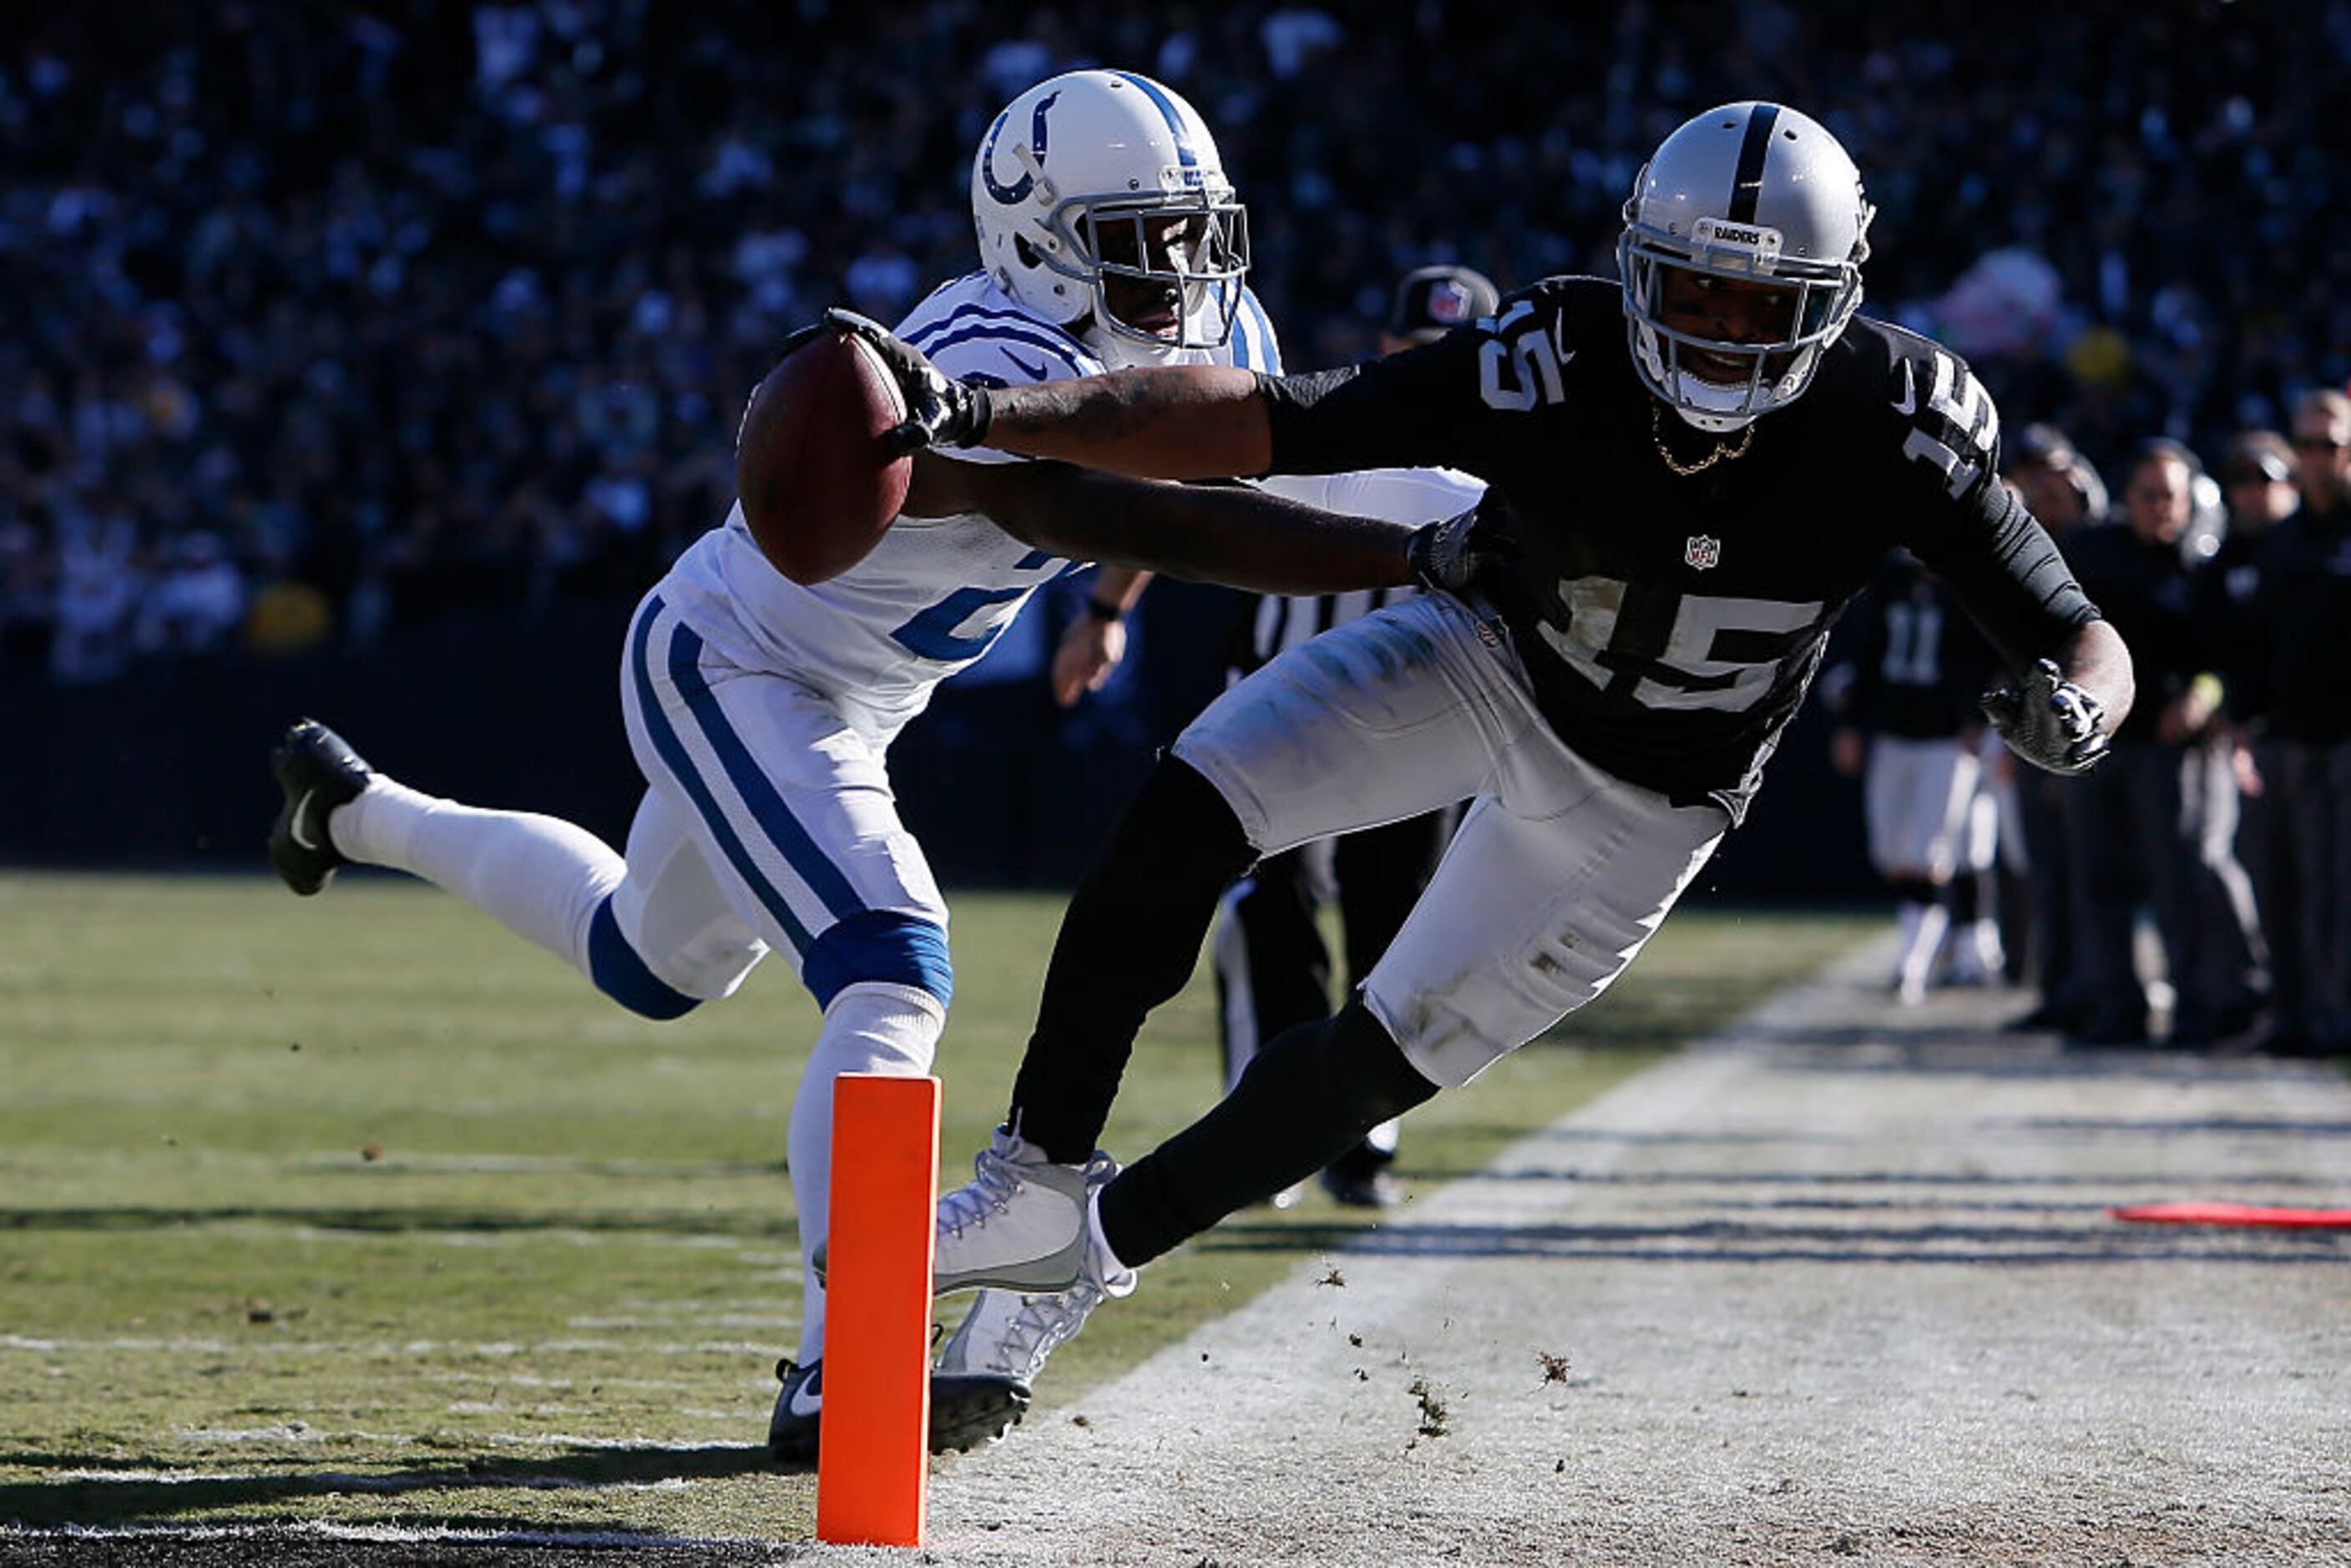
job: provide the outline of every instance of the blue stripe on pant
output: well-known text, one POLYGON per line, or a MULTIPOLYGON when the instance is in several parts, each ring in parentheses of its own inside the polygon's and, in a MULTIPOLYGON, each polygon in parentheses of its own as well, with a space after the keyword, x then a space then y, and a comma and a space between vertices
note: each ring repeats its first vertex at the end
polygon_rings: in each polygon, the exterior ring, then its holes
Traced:
MULTIPOLYGON (((798 819, 727 718, 699 667, 703 640, 681 622, 672 630, 665 668, 705 742, 764 834, 835 918, 813 936, 736 831, 662 706, 653 676, 653 622, 668 612, 658 597, 649 599, 632 636, 631 670, 645 734, 735 872, 779 926, 800 960, 802 979, 822 1008, 850 985, 863 982, 893 983, 920 988, 947 1005, 953 989, 946 933, 937 923, 919 915, 864 908, 854 886, 798 819)), ((611 996, 647 1016, 677 1016, 651 1009, 694 1001, 663 984, 627 945, 613 923, 601 963, 611 966, 611 985, 600 967, 596 981, 611 996)), ((598 962, 595 939, 609 914, 601 911, 591 930, 591 962, 598 962)))
POLYGON ((591 920, 588 946, 590 977, 597 987, 615 1001, 648 1019, 667 1020, 681 1017, 699 1005, 699 999, 674 989, 655 975, 621 933, 609 894, 599 905, 591 920))
MULTIPOLYGON (((810 938, 806 928, 794 915, 780 892, 764 874, 695 768, 694 760, 666 717, 651 674, 650 652, 653 622, 666 612, 659 598, 649 599, 632 636, 631 667, 644 731, 655 750, 687 797, 726 860, 778 924, 796 952, 806 950, 810 938)), ((681 625, 677 634, 688 635, 681 625)))
POLYGON ((683 622, 676 627, 670 646, 669 674, 735 789, 776 849, 836 919, 846 917, 862 907, 854 888, 797 818, 728 720, 699 668, 703 640, 683 622))

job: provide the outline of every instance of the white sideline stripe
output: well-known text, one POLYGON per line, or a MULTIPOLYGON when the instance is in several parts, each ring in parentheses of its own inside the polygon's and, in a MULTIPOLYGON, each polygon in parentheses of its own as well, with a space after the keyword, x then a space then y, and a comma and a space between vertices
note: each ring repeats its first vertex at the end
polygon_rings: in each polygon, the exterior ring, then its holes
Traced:
MULTIPOLYGON (((486 1440, 517 1447, 550 1448, 582 1448, 597 1450, 700 1452, 715 1447, 747 1446, 712 1439, 648 1439, 641 1437, 605 1437, 558 1433, 518 1434, 498 1433, 488 1435, 486 1440)), ((740 1421, 739 1413, 729 1413, 730 1421, 740 1421)))
MULTIPOLYGON (((162 1153, 175 1168, 275 1170, 283 1167, 334 1172, 364 1170, 371 1181, 388 1169, 433 1174, 534 1174, 669 1178, 699 1181, 734 1176, 764 1182, 784 1173, 782 1161, 610 1158, 578 1155, 479 1153, 452 1154, 390 1149, 371 1162, 355 1146, 273 1153, 177 1145, 162 1153)), ((41 1160, 44 1168, 66 1162, 91 1166, 118 1165, 130 1151, 110 1148, 106 1152, 78 1155, 70 1151, 41 1160)), ((0 1157, 0 1171, 30 1163, 0 1157)))
POLYGON ((43 1354, 99 1351, 141 1353, 256 1355, 346 1355, 381 1357, 461 1354, 495 1358, 558 1354, 614 1354, 699 1356, 753 1354, 773 1356, 774 1344, 767 1341, 670 1342, 646 1344, 572 1338, 537 1343, 412 1341, 403 1343, 329 1341, 274 1343, 190 1338, 40 1338, 6 1333, 0 1336, 0 1349, 43 1354))
POLYGON ((611 1175, 635 1177, 669 1176, 679 1179, 707 1180, 714 1175, 738 1175, 747 1179, 767 1179, 782 1173, 782 1163, 592 1158, 574 1155, 447 1155, 388 1151, 377 1161, 367 1162, 355 1151, 316 1150, 305 1154, 260 1157, 230 1155, 219 1162, 345 1169, 364 1162, 371 1166, 371 1174, 386 1167, 436 1173, 611 1175))
POLYGON ((340 1437, 359 1437, 362 1434, 333 1434, 303 1422, 290 1422, 254 1428, 183 1428, 176 1436, 180 1441, 234 1444, 238 1443, 278 1441, 304 1443, 320 1443, 340 1437))
MULTIPOLYGON (((78 1483, 165 1485, 261 1482, 284 1479, 277 1473, 207 1470, 201 1472, 126 1471, 61 1471, 61 1479, 78 1483)), ((501 1485, 525 1490, 614 1491, 676 1490, 689 1484, 682 1477, 655 1481, 618 1480, 594 1481, 565 1477, 527 1476, 502 1479, 501 1485)), ((329 1471, 305 1473, 305 1483, 334 1490, 379 1494, 435 1490, 409 1477, 329 1471)))
MULTIPOLYGON (((751 1538, 681 1536, 673 1534, 600 1531, 488 1531, 441 1526, 402 1526, 385 1524, 338 1524, 304 1521, 247 1526, 160 1525, 68 1525, 57 1527, 27 1527, 0 1524, 0 1541, 97 1537, 202 1542, 283 1540, 291 1535, 326 1540, 403 1544, 435 1542, 603 1548, 620 1547, 738 1550, 769 1544, 751 1538)), ((169 1479, 210 1479, 210 1476, 169 1479)))

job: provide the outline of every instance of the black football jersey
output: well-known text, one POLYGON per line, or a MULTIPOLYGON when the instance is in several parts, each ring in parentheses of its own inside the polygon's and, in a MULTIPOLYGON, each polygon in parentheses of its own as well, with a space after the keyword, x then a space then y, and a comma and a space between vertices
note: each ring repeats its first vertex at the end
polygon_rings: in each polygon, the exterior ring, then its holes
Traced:
POLYGON ((1621 778, 1687 804, 1711 800, 1741 817, 1765 761, 1819 665, 1831 623, 1893 547, 1903 546, 1940 575, 2011 665, 2043 655, 2096 612, 2071 579, 2048 536, 1997 480, 1998 417, 1989 394, 1956 355, 1913 332, 1858 318, 1823 356, 1814 382, 1793 404, 1754 422, 1744 451, 1690 474, 1675 471, 1661 445, 1686 468, 1741 442, 1694 431, 1642 384, 1632 363, 1617 285, 1602 279, 1562 277, 1512 297, 1497 314, 1418 349, 1336 371, 1268 379, 1274 473, 1319 473, 1410 465, 1451 465, 1484 479, 1515 521, 1522 544, 1507 579, 1481 586, 1506 624, 1550 724, 1580 755, 1621 778))

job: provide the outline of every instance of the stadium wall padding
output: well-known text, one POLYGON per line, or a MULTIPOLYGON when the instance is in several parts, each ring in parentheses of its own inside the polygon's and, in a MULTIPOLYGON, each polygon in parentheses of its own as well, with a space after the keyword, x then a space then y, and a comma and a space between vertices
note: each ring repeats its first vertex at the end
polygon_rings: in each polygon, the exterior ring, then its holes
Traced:
MULTIPOLYGON (((275 738, 296 716, 314 716, 342 731, 363 755, 415 787, 476 804, 540 810, 570 819, 619 845, 642 788, 620 721, 617 662, 626 607, 576 607, 532 626, 468 615, 403 632, 367 653, 173 662, 99 686, 60 686, 16 677, 0 683, 0 862, 26 866, 262 872, 264 838, 278 798, 266 762, 275 738)), ((1217 690, 1227 606, 1215 591, 1169 582, 1154 589, 1141 699, 1114 713, 1091 703, 1068 715, 1054 709, 1040 680, 946 686, 893 746, 891 768, 904 814, 947 886, 1071 886, 1156 752, 1217 690)), ((1875 896, 1862 853, 1857 787, 1827 770, 1819 718, 1809 714, 1790 729, 1754 812, 1702 878, 1695 895, 1757 902, 1844 903, 1875 896)))

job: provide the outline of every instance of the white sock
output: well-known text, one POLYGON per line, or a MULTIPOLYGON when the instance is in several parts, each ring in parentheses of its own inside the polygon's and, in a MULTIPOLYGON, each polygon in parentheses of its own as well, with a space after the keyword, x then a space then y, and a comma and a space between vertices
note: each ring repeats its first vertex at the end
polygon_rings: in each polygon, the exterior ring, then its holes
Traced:
POLYGON ((1902 951, 1897 963, 1897 982, 1906 999, 1915 1000, 1923 997, 1949 926, 1949 913, 1940 903, 1928 904, 1907 901, 1900 907, 1902 951))
POLYGON ((1999 979, 2005 971, 2006 957, 1997 919, 1991 917, 1980 917, 1972 923, 1971 941, 1975 961, 1986 979, 1999 979))
POLYGON ((1097 1184, 1087 1194, 1087 1226, 1091 1246, 1096 1254, 1096 1260, 1102 1274, 1104 1295, 1113 1299, 1123 1298, 1133 1293, 1138 1282, 1138 1273, 1118 1258, 1103 1229, 1099 1206, 1102 1186, 1097 1184))
POLYGON ((567 821, 540 814, 478 809, 423 794, 378 774, 358 798, 330 813, 327 829, 338 850, 354 861, 391 867, 424 878, 467 901, 513 931, 590 974, 586 938, 594 911, 621 882, 626 866, 622 857, 593 834, 567 821))
POLYGON ((822 1026, 802 1073, 790 1118, 787 1157, 799 1216, 804 1285, 803 1322, 797 1359, 804 1366, 823 1354, 824 1291, 806 1262, 828 1235, 832 1143, 832 1082, 842 1072, 873 1072, 918 1077, 930 1071, 946 1016, 945 1004, 920 988, 893 983, 862 982, 843 988, 825 1011, 822 1026))

